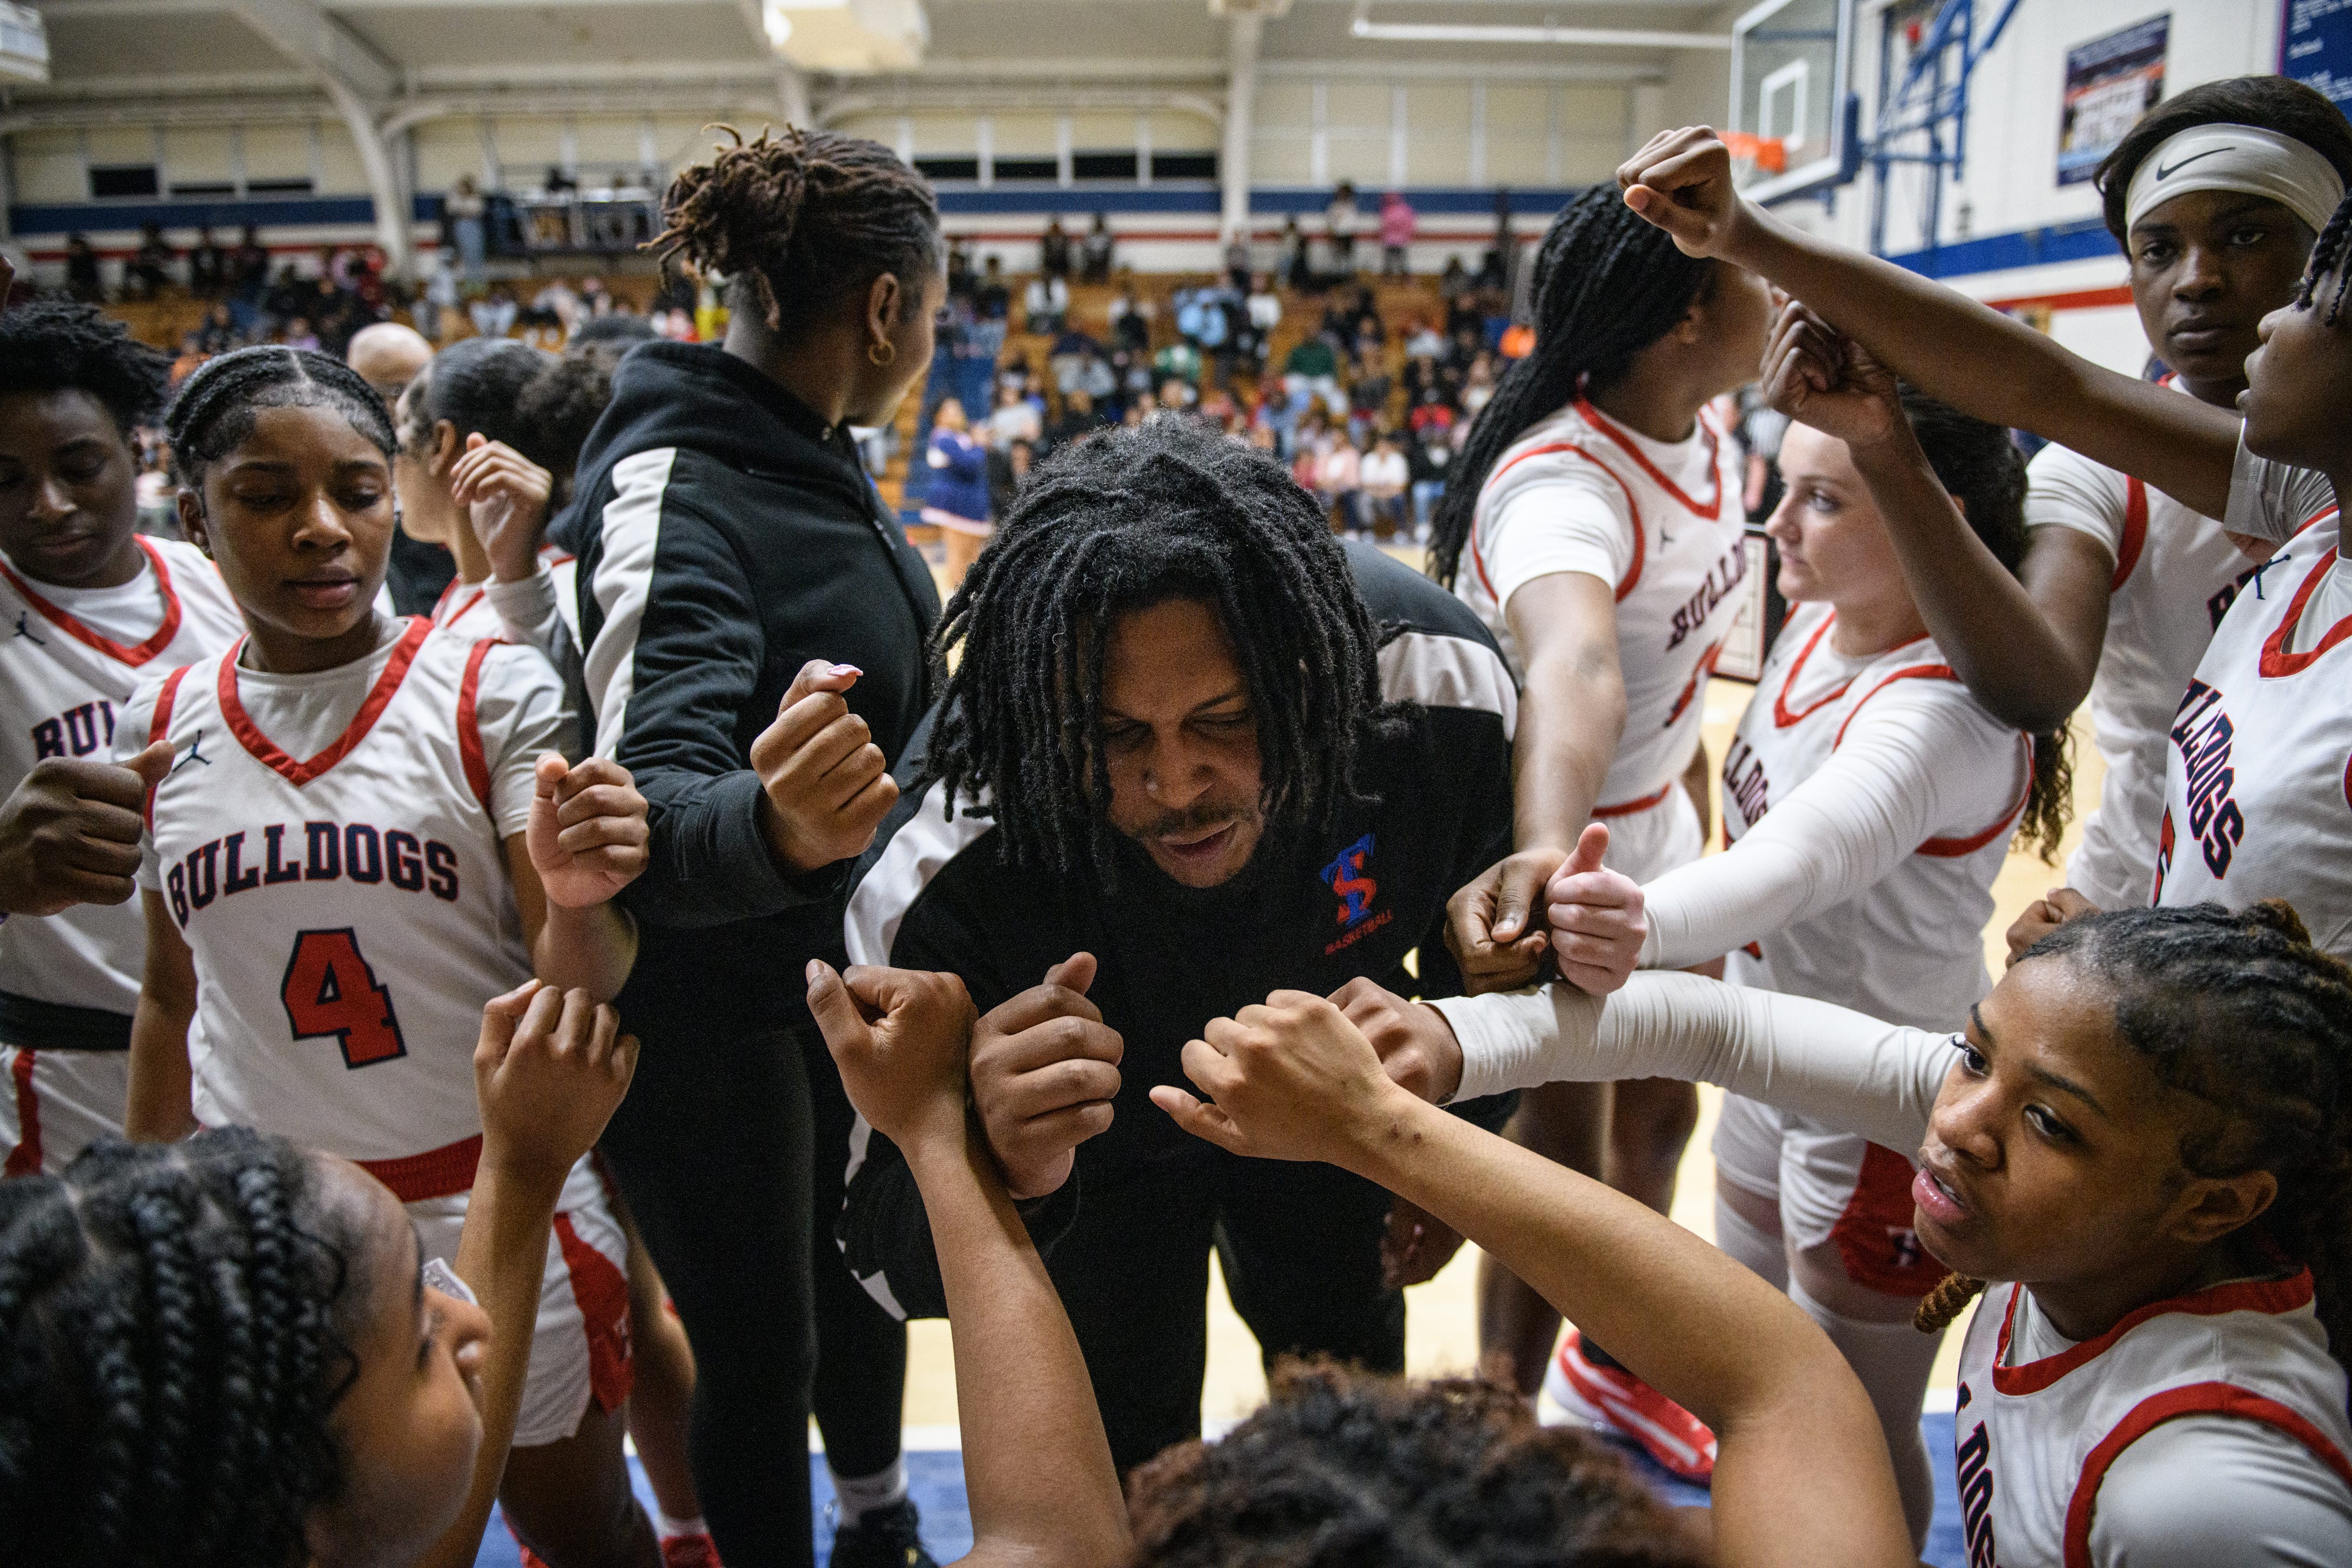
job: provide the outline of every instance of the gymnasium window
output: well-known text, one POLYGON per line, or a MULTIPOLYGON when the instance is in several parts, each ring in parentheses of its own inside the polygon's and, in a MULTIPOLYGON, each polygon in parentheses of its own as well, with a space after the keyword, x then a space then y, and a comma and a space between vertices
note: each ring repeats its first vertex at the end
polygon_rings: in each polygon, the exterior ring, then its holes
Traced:
POLYGON ((308 177, 289 177, 276 179, 248 179, 245 184, 247 195, 278 194, 311 194, 314 183, 308 177))
POLYGON ((1052 157, 1039 158, 997 158, 992 162, 993 177, 998 181, 1033 181, 1054 182, 1059 179, 1059 167, 1057 160, 1052 157))
POLYGON ((92 199, 154 197, 160 193, 157 167, 151 163, 137 165, 93 165, 88 171, 92 199))
POLYGON ((1072 156, 1073 178, 1081 181, 1110 181, 1132 183, 1139 177, 1138 153, 1132 149, 1124 151, 1093 151, 1074 152, 1072 156))
POLYGON ((914 161, 916 169, 928 178, 936 181, 977 181, 979 177, 979 159, 975 156, 919 156, 914 161))
POLYGON ((1217 154, 1213 152, 1154 152, 1151 161, 1151 171, 1154 180, 1214 180, 1217 176, 1217 154))

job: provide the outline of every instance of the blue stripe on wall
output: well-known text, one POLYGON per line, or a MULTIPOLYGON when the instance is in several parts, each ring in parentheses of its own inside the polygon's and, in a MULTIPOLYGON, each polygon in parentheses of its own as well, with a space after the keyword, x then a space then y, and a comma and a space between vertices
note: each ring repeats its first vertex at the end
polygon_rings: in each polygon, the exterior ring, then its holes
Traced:
POLYGON ((1897 265, 1930 278, 1943 278, 2121 255, 2120 248, 2101 220, 2094 219, 1977 238, 1889 257, 1897 265))
MULTIPOLYGON (((262 225, 366 225, 374 222, 374 204, 371 196, 299 196, 150 202, 101 202, 13 205, 8 209, 12 232, 18 236, 132 229, 152 223, 170 228, 205 226, 234 231, 248 224, 262 225)), ((418 222, 437 223, 442 198, 421 194, 414 199, 414 216, 418 222)))

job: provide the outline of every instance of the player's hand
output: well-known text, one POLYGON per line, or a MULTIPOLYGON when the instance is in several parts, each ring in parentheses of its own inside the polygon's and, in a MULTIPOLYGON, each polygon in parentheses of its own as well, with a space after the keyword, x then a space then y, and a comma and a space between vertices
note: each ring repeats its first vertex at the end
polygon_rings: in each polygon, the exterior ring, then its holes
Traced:
POLYGON ((772 851, 790 871, 801 874, 863 853, 898 795, 880 748, 871 742, 867 722, 849 711, 843 695, 863 673, 855 667, 814 659, 803 666, 782 700, 776 719, 753 740, 749 758, 762 784, 766 802, 762 823, 772 851))
POLYGON ((138 867, 146 796, 171 769, 173 748, 168 741, 157 741, 124 764, 50 758, 36 763, 0 806, 0 914, 47 916, 79 904, 121 904, 131 896, 138 867))
POLYGON ((1551 880, 1545 894, 1556 960, 1563 978, 1593 996, 1605 996, 1621 988, 1637 966, 1647 934, 1643 890, 1636 882, 1602 865, 1609 840, 1606 825, 1592 823, 1584 829, 1576 852, 1551 880))
POLYGON ((1184 1075, 1214 1103, 1206 1104, 1179 1088, 1163 1085, 1150 1090, 1151 1100, 1188 1131, 1234 1154, 1247 1156, 1347 1165, 1347 1156, 1378 1138, 1400 1103, 1415 1103, 1412 1094, 1391 1081, 1369 1040, 1333 1003, 1307 993, 1282 990, 1229 1018, 1215 1019, 1181 1051, 1184 1075))
POLYGON ((1543 892, 1553 873, 1569 858, 1560 849, 1540 847, 1519 851, 1493 866, 1454 894, 1447 904, 1446 942, 1462 973, 1468 994, 1511 989, 1535 983, 1549 942, 1541 914, 1543 892))
POLYGON ((1011 1196, 1018 1199, 1039 1197, 1060 1188, 1074 1168, 1076 1147, 1110 1126, 1125 1043, 1086 995, 1097 970, 1094 956, 1081 951, 1050 969, 1042 982, 983 1014, 974 1030, 971 1058, 971 1094, 988 1141, 1011 1196))
POLYGON ((538 554, 547 524, 553 476, 503 443, 492 442, 477 431, 467 437, 467 447, 451 472, 451 495, 457 504, 466 507, 473 532, 489 559, 495 581, 523 581, 538 570, 538 554))
POLYGON ((1384 1289, 1402 1289, 1427 1282, 1444 1268, 1463 1245, 1463 1235, 1418 1207, 1401 1197, 1394 1200, 1383 1230, 1380 1252, 1384 1289))
POLYGON ((604 904, 643 873, 648 862, 647 802, 635 789, 629 771, 609 758, 593 758, 573 766, 551 750, 539 757, 526 831, 526 846, 550 903, 562 907, 581 908, 604 904))
POLYGON ((2073 888, 2060 886, 2028 906, 2005 934, 2009 951, 2007 965, 2013 965, 2036 943, 2067 921, 2102 912, 2073 888))
POLYGON ((1443 1103, 1459 1086, 1463 1070, 1462 1050, 1450 1024, 1437 1010, 1409 1000, 1360 976, 1334 991, 1328 998, 1370 1041, 1390 1078, 1425 1102, 1443 1103))
POLYGON ((961 1140, 966 1124, 966 1074, 976 1011, 961 979, 950 974, 856 966, 839 975, 819 959, 807 965, 808 1004, 840 1071, 845 1091, 862 1117, 910 1156, 935 1140, 961 1140))
POLYGON ((1734 187, 1731 153, 1711 128, 1702 126, 1660 132, 1617 169, 1616 178, 1627 205, 1673 238, 1678 249, 1692 256, 1733 257, 1754 215, 1734 187))
POLYGON ((593 1145, 627 1092, 637 1059, 638 1040, 620 1032, 618 1013, 583 989, 562 989, 533 979, 486 1004, 473 1064, 483 1128, 483 1159, 525 1177, 560 1184, 572 1166, 593 1145))
POLYGON ((1906 418, 1900 405, 1896 380, 1858 343, 1842 334, 1802 304, 1792 299, 1782 302, 1762 363, 1762 382, 1771 407, 1858 450, 1875 447, 1909 431, 1906 418))

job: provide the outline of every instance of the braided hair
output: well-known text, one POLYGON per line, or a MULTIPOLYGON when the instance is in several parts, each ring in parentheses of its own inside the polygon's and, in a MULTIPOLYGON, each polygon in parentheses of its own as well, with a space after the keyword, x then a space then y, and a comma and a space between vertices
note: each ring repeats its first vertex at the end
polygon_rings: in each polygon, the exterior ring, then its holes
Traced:
MULTIPOLYGON (((2030 538, 2023 510, 2028 484, 2025 460, 2006 429, 1967 415, 1906 385, 1900 390, 1900 404, 1938 482, 1960 505, 1968 526, 2012 577, 2019 571, 2030 538)), ((2073 807, 2072 731, 2064 726, 2032 737, 2032 774, 2025 809, 2017 833, 2018 842, 2035 851, 2045 862, 2053 863, 2073 807)))
POLYGON ((2336 321, 2352 284, 2352 193, 2348 193, 2332 214, 2315 245, 2293 303, 2298 308, 2313 308, 2321 285, 2332 276, 2336 281, 2326 304, 2323 322, 2332 327, 2336 321))
POLYGON ((2352 186, 2352 124, 2331 99, 2307 84, 2274 74, 2213 80, 2192 87, 2147 112, 2125 135, 2095 170, 2094 182, 2102 197, 2105 224, 2120 244, 2129 245, 2126 221, 2129 186, 2141 163, 2167 140, 2183 131, 2208 124, 2235 124, 2267 130, 2306 145, 2332 164, 2348 186, 2352 186))
POLYGON ((1667 235, 1628 209, 1613 183, 1589 188, 1568 204, 1547 227, 1534 264, 1532 313, 1537 340, 1533 351, 1507 367, 1470 429, 1433 522, 1429 572, 1439 583, 1453 586, 1471 532, 1480 492, 1501 456, 1529 427, 1564 406, 1587 388, 1601 390, 1624 376, 1637 352, 1665 336, 1713 282, 1715 262, 1683 256, 1667 235))
POLYGON ((1467 1379, 1413 1385, 1321 1361, 1277 1366, 1268 1404, 1217 1443, 1190 1442, 1171 1448, 1137 1470, 1129 1481, 1130 1568, 1223 1568, 1234 1563, 1298 1568, 1489 1568, 1541 1563, 1548 1568, 1694 1568, 1706 1559, 1615 1452, 1582 1430, 1538 1426, 1526 1400, 1506 1389, 1467 1379))
POLYGON ((329 1415, 358 1368, 336 1316, 359 1241, 321 1201, 313 1166, 293 1145, 245 1129, 226 1127, 171 1146, 100 1142, 60 1174, 0 1182, 0 1536, 25 1560, 66 1568, 204 1568, 301 1563, 305 1514, 334 1495, 343 1477, 329 1415))
POLYGON ((790 338, 843 297, 887 271, 902 284, 908 314, 920 308, 923 280, 940 267, 943 250, 936 200, 929 181, 877 141, 824 130, 766 131, 748 143, 734 127, 719 126, 734 142, 677 176, 664 197, 666 228, 648 244, 664 262, 682 252, 703 274, 730 277, 730 309, 743 308, 742 291, 770 330, 790 338))
POLYGON ((1238 656, 1255 723, 1269 833, 1327 827, 1342 808, 1361 801, 1351 778, 1367 726, 1384 726, 1376 660, 1380 636, 1357 591, 1346 555, 1309 496, 1273 460, 1192 421, 1164 420, 1069 446, 1039 465, 950 603, 934 636, 934 669, 945 686, 925 777, 944 780, 950 812, 958 792, 990 795, 1006 861, 1069 874, 1086 863, 1109 876, 1116 840, 1100 804, 1111 796, 1099 707, 1108 626, 1118 615, 1182 597, 1212 604, 1238 656))
POLYGON ((185 381, 165 415, 165 430, 181 484, 201 488, 204 471, 250 436, 258 413, 274 407, 315 406, 332 409, 390 459, 397 446, 393 423, 378 392, 341 361, 313 350, 264 344, 237 350, 207 361, 185 381))
MULTIPOLYGON (((2311 1269, 2319 1314, 2338 1361, 2352 1355, 2352 966, 2314 946, 2301 921, 2287 903, 2270 900, 2239 911, 2213 904, 2116 912, 2069 921, 2034 944, 2022 959, 2065 956, 2114 990, 2116 1035, 2168 1086, 2204 1103, 2212 1112, 2183 1136, 2179 1161, 2192 1176, 2218 1179, 2264 1169, 2277 1177, 2277 1197, 2248 1229, 2248 1240, 2311 1269)), ((1957 1275, 1924 1303, 1953 1315, 1979 1285, 1957 1275)))
POLYGON ((133 425, 151 419, 163 403, 171 361, 167 357, 132 339, 124 324, 108 317, 94 306, 42 298, 0 313, 0 395, 25 392, 38 394, 71 390, 88 392, 106 408, 126 438, 133 425))

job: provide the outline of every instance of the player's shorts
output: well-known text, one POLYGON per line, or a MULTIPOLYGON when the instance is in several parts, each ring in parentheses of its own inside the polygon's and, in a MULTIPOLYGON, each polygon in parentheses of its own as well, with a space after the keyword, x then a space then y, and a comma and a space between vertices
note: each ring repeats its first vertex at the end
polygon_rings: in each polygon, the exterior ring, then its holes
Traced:
MULTIPOLYGON (((617 1411, 629 1394, 633 1372, 625 1239, 592 1161, 584 1158, 571 1171, 561 1196, 548 1247, 539 1313, 513 1443, 518 1448, 543 1446, 575 1435, 591 1405, 606 1413, 617 1411)), ((407 1203, 427 1254, 455 1265, 467 1194, 407 1203)))
POLYGON ((1668 785, 1656 802, 1636 810, 1613 814, 1605 807, 1596 811, 1593 818, 1610 829, 1610 844, 1603 862, 1611 869, 1643 883, 1700 859, 1705 852, 1704 835, 1697 812, 1689 796, 1678 781, 1668 785))
POLYGON ((1815 1252, 1833 1248, 1848 1280, 1867 1289, 1896 1298, 1916 1299, 1933 1290, 1948 1271, 1917 1240, 1911 1188, 1916 1170, 1909 1159, 1853 1134, 1837 1132, 1813 1120, 1737 1095, 1727 1095, 1712 1145, 1718 1180, 1777 1205, 1786 1244, 1793 1250, 1815 1252))
POLYGON ((86 1146, 101 1136, 121 1136, 126 1110, 129 1051, 35 1049, 0 1043, 0 1176, 61 1172, 86 1146))

